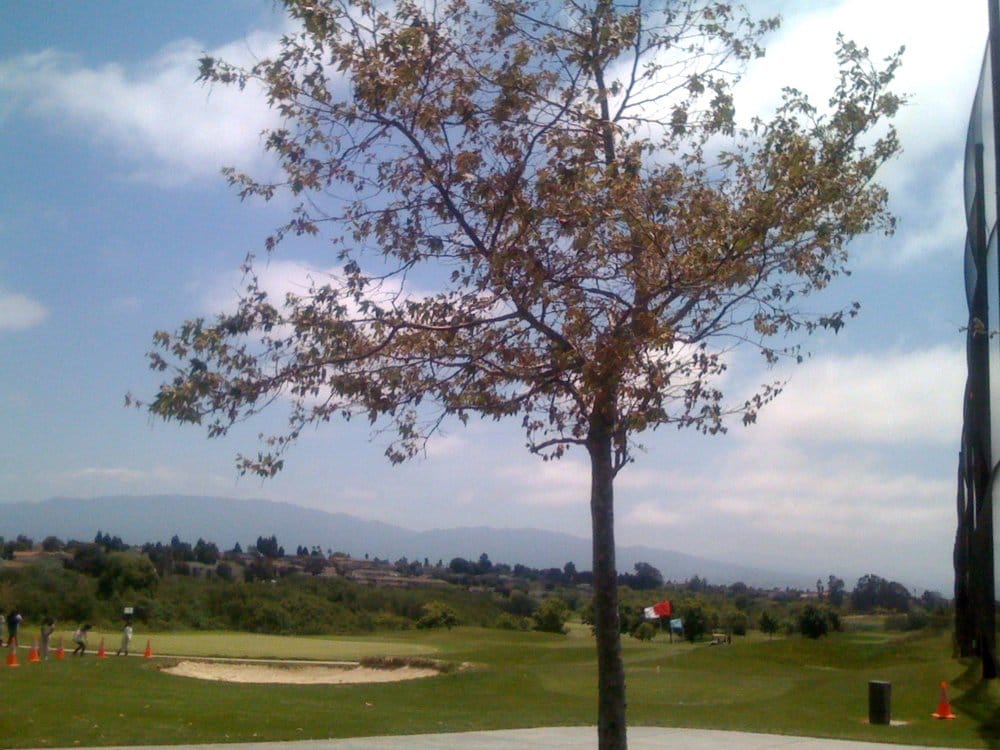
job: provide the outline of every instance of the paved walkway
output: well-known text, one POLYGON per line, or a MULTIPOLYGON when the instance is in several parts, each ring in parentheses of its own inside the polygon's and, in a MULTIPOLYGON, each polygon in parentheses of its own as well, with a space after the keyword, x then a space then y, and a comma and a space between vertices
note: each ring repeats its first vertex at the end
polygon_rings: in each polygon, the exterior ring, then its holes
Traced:
MULTIPOLYGON (((144 750, 588 750, 597 747, 596 730, 592 727, 569 727, 401 736, 280 742, 148 747, 144 750)), ((629 727, 629 750, 887 750, 906 747, 910 750, 931 750, 922 746, 862 742, 708 730, 643 727, 629 727)), ((137 750, 133 748, 103 748, 99 750, 137 750)))

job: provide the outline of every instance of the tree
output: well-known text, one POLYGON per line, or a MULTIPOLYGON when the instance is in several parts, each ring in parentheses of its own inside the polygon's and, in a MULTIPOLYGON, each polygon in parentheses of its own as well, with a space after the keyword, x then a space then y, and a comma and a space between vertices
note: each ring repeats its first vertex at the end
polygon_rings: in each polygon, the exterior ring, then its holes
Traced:
POLYGON ((193 550, 194 559, 198 562, 207 565, 211 565, 217 562, 220 556, 218 548, 216 544, 212 542, 207 542, 200 537, 195 544, 193 550))
POLYGON ((107 557, 107 561, 98 578, 98 594, 106 599, 114 595, 120 596, 128 592, 133 594, 153 591, 156 587, 159 580, 154 566, 147 556, 123 552, 110 552, 107 557))
POLYGON ((268 581, 275 580, 277 576, 277 571, 271 558, 262 556, 254 559, 247 564, 243 571, 244 581, 249 583, 256 581, 268 581))
POLYGON ((259 554, 269 559, 276 559, 283 556, 283 550, 279 545, 275 535, 266 538, 261 536, 258 537, 255 544, 256 549, 259 554))
POLYGON ((684 607, 682 615, 683 628, 685 637, 688 641, 693 642, 700 638, 703 634, 707 632, 709 624, 708 616, 701 604, 690 604, 684 607))
POLYGON ((310 555, 306 560, 303 566, 304 571, 315 576, 322 574, 327 566, 326 559, 320 556, 310 555))
POLYGON ((893 229, 884 190, 872 181, 879 167, 898 150, 893 128, 872 129, 894 114, 901 100, 887 91, 899 55, 876 67, 861 47, 839 40, 840 78, 824 113, 798 91, 787 89, 774 117, 737 127, 731 88, 736 70, 762 52, 761 39, 779 22, 751 19, 722 2, 680 0, 654 7, 601 0, 533 4, 453 0, 445 6, 354 0, 285 0, 297 30, 285 36, 276 55, 245 70, 208 56, 201 60, 201 81, 264 88, 283 121, 266 134, 265 143, 281 165, 282 177, 270 183, 228 168, 227 177, 245 199, 290 194, 298 201, 289 220, 264 242, 270 253, 288 236, 327 233, 341 270, 277 301, 261 286, 249 257, 241 300, 235 311, 155 334, 151 367, 172 374, 146 406, 161 418, 201 424, 216 438, 271 403, 289 406, 287 430, 266 439, 259 453, 238 458, 240 471, 274 476, 303 428, 339 417, 363 416, 392 439, 385 452, 394 463, 418 454, 447 417, 519 418, 532 452, 553 460, 575 446, 590 457, 600 749, 625 748, 625 701, 613 521, 614 478, 632 459, 639 434, 668 424, 719 434, 731 415, 749 424, 781 388, 769 383, 743 402, 726 403, 719 379, 734 343, 756 347, 768 362, 801 355, 799 338, 820 328, 839 329, 857 306, 812 315, 801 302, 846 271, 848 241, 864 232, 893 229))
POLYGON ((426 603, 423 607, 423 614, 417 622, 417 627, 423 629, 445 627, 450 630, 459 623, 457 615, 451 607, 440 601, 434 600, 426 603))
POLYGON ((475 573, 478 575, 489 573, 493 568, 493 564, 488 555, 484 552, 479 556, 478 562, 475 566, 475 573))
POLYGON ((128 544, 127 546, 119 536, 112 536, 108 533, 103 533, 99 530, 95 537, 94 543, 102 546, 106 552, 120 552, 128 549, 128 544))
POLYGON ((641 622, 632 632, 632 636, 638 640, 643 641, 653 640, 655 637, 657 629, 651 622, 641 622))
POLYGON ((80 544, 74 549, 72 561, 65 561, 66 567, 72 567, 88 575, 96 577, 100 576, 104 569, 107 562, 107 556, 103 548, 97 544, 85 544, 80 544))
POLYGON ((42 542, 42 550, 48 552, 57 552, 61 551, 65 548, 65 544, 61 539, 53 535, 45 537, 42 542))
POLYGON ((637 562, 634 566, 635 574, 620 574, 619 579, 620 583, 627 585, 636 590, 645 590, 662 588, 664 581, 661 572, 656 568, 650 564, 645 562, 637 562))
POLYGON ((502 603, 501 606, 505 611, 513 615, 523 617, 529 617, 534 613, 537 608, 537 603, 533 598, 523 591, 519 590, 513 590, 506 602, 502 603))
POLYGON ((909 611, 911 597, 907 587, 895 581, 891 582, 879 576, 872 574, 867 574, 859 579, 851 595, 851 605, 854 610, 860 612, 870 612, 876 608, 882 608, 902 612, 909 611))
POLYGON ((457 557, 451 560, 449 564, 449 568, 453 573, 467 575, 471 575, 475 573, 475 565, 465 558, 457 557))
POLYGON ((576 583, 577 575, 577 570, 575 565, 571 560, 570 562, 565 563, 563 569, 563 575, 565 583, 569 585, 576 583))
POLYGON ((827 593, 829 603, 833 606, 838 607, 843 604, 845 597, 845 583, 842 579, 831 574, 828 578, 827 587, 828 595, 827 593))
POLYGON ((194 551, 190 543, 181 541, 178 535, 171 536, 170 545, 171 553, 174 561, 179 562, 190 562, 195 560, 194 551))
POLYGON ((545 599, 539 607, 532 615, 534 630, 553 633, 566 634, 565 624, 569 616, 569 608, 565 601, 556 595, 545 599))
POLYGON ((759 628, 762 633, 768 634, 769 638, 773 638, 773 634, 777 632, 780 626, 779 620, 770 611, 766 610, 760 615, 759 628))
POLYGON ((750 623, 749 617, 745 612, 737 611, 733 611, 726 614, 724 621, 726 629, 733 635, 742 636, 746 636, 750 623))
POLYGON ((828 618, 822 610, 814 605, 808 603, 800 613, 798 619, 799 630, 802 635, 813 639, 817 639, 827 634, 829 627, 828 618))

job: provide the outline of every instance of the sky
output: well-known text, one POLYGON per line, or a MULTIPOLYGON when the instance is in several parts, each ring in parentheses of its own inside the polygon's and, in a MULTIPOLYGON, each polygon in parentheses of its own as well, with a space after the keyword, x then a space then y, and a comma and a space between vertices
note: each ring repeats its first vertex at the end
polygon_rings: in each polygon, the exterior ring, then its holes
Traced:
MULTIPOLYGON (((281 427, 277 411, 213 441, 196 427, 157 422, 123 404, 126 392, 149 397, 159 383, 144 359, 154 332, 226 308, 235 298, 241 263, 288 214, 288 202, 242 203, 219 174, 224 165, 267 171, 259 132, 277 120, 258 96, 197 84, 197 60, 205 51, 240 63, 269 54, 287 23, 271 0, 174 0, 167 2, 0 0, 0 515, 3 502, 114 495, 183 494, 272 499, 422 529, 464 526, 537 527, 589 537, 589 466, 581 450, 548 464, 528 454, 517 422, 452 424, 421 459, 394 468, 383 456, 384 441, 359 424, 331 424, 304 434, 275 480, 238 477, 234 455, 257 450, 256 434, 281 427)), ((907 46, 896 88, 910 96, 897 121, 904 152, 881 175, 899 223, 894 237, 865 237, 853 244, 852 276, 837 283, 827 299, 862 302, 861 316, 838 333, 810 338, 806 363, 767 372, 751 354, 735 356, 733 388, 787 378, 785 391, 748 429, 736 424, 722 437, 670 430, 643 436, 644 450, 615 483, 617 543, 650 545, 721 560, 848 581, 870 572, 921 589, 951 590, 956 474, 965 373, 962 176, 963 143, 987 32, 984 0, 953 0, 946 10, 910 0, 754 0, 755 13, 781 13, 784 25, 768 39, 768 55, 749 69, 736 95, 738 117, 768 111, 785 84, 801 88, 822 103, 833 89, 835 33, 842 31, 880 57, 907 46)), ((265 281, 275 288, 334 263, 322 240, 284 245, 265 268, 265 281)))

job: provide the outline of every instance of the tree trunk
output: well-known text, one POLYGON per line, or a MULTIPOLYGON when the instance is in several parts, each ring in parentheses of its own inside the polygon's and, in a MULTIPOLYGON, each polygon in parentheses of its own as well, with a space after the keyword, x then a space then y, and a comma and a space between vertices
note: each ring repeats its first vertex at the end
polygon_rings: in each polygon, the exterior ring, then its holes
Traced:
POLYGON ((587 445, 591 460, 592 479, 591 498, 594 593, 594 609, 598 670, 598 750, 627 750, 625 678, 621 652, 620 625, 618 606, 618 583, 615 558, 613 494, 614 470, 612 460, 612 439, 609 431, 592 425, 587 445))

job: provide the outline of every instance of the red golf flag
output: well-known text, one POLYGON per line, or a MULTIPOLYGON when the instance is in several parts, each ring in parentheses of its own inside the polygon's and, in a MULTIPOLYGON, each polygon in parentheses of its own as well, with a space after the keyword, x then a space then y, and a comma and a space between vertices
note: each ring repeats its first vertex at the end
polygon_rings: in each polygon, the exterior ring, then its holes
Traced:
POLYGON ((665 600, 654 605, 653 608, 654 613, 659 617, 669 617, 672 613, 672 606, 670 601, 665 600))

